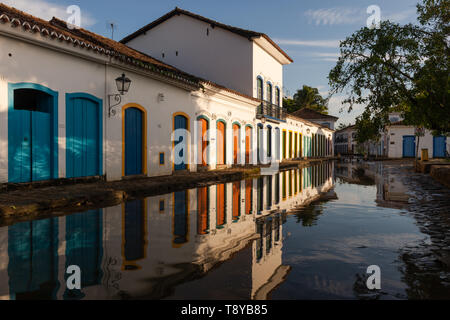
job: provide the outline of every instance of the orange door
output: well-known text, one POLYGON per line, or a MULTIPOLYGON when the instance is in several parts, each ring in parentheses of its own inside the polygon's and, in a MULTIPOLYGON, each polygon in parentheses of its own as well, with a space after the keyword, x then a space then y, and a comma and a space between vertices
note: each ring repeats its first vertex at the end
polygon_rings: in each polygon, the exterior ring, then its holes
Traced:
POLYGON ((201 126, 201 136, 199 140, 200 140, 198 146, 199 146, 198 155, 200 157, 201 161, 198 162, 201 163, 201 166, 206 166, 207 164, 207 159, 206 150, 208 143, 207 139, 208 121, 205 119, 201 118, 200 120, 201 126))
POLYGON ((217 122, 217 164, 221 165, 226 163, 225 162, 225 124, 222 122, 217 122))
POLYGON ((240 181, 237 181, 233 183, 233 200, 232 205, 233 211, 232 213, 233 217, 233 221, 237 221, 239 219, 240 213, 240 195, 241 197, 240 190, 240 181))
POLYGON ((226 223, 225 202, 226 201, 225 196, 225 184, 220 184, 218 185, 217 186, 217 206, 216 204, 217 210, 217 218, 216 224, 217 226, 221 226, 225 224, 226 223))
POLYGON ((208 187, 198 188, 198 209, 197 226, 197 230, 198 234, 202 235, 207 234, 208 228, 208 187))
POLYGON ((253 180, 251 179, 247 180, 246 179, 245 186, 245 213, 247 214, 251 214, 252 206, 252 194, 253 180))
POLYGON ((240 149, 239 146, 240 129, 239 125, 235 124, 233 124, 233 162, 234 164, 238 164, 239 152, 240 149))
POLYGON ((252 131, 251 127, 247 126, 245 129, 246 136, 245 141, 245 162, 246 164, 250 164, 250 159, 251 141, 252 131))

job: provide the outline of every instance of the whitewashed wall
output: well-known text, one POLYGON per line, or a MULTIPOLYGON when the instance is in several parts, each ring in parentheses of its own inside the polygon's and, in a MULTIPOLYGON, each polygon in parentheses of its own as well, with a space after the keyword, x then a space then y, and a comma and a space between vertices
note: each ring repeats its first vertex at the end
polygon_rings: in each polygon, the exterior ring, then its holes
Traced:
MULTIPOLYGON (((404 126, 396 125, 388 128, 388 158, 403 158, 403 135, 415 135, 414 127, 410 126, 404 126)), ((421 154, 421 149, 428 149, 428 154, 429 158, 433 158, 433 136, 429 130, 425 130, 425 136, 421 137, 420 136, 418 153, 421 154)), ((450 152, 450 138, 448 136, 446 142, 446 150, 450 152)))
POLYGON ((273 103, 276 104, 275 97, 275 89, 277 86, 280 90, 280 103, 282 106, 282 99, 283 95, 282 91, 283 85, 283 65, 270 55, 262 48, 257 44, 253 42, 253 66, 252 81, 253 87, 252 96, 257 98, 257 78, 258 76, 262 77, 263 81, 263 99, 268 100, 267 84, 269 81, 272 85, 272 91, 273 103))
POLYGON ((162 61, 194 75, 213 81, 229 88, 237 90, 253 97, 252 84, 252 43, 245 38, 237 35, 218 27, 213 28, 207 23, 182 14, 178 16, 176 15, 127 43, 130 47, 146 53, 162 61), (209 35, 206 34, 209 29, 209 35))
MULTIPOLYGON (((40 84, 58 92, 58 139, 59 143, 58 156, 58 177, 62 178, 66 176, 65 159, 65 130, 66 126, 65 105, 66 93, 81 92, 91 94, 103 101, 103 123, 104 137, 103 171, 109 180, 116 180, 122 178, 122 108, 131 104, 143 107, 147 112, 147 171, 149 176, 172 174, 172 147, 171 136, 173 124, 173 114, 181 112, 188 117, 192 141, 195 141, 196 128, 195 121, 199 115, 209 115, 211 132, 210 157, 211 168, 215 168, 216 142, 216 126, 215 119, 224 119, 227 123, 226 151, 227 159, 226 163, 231 166, 233 159, 232 123, 236 121, 241 124, 240 155, 241 164, 245 161, 245 125, 250 124, 255 129, 254 116, 257 102, 238 96, 227 91, 214 88, 210 90, 193 92, 161 81, 155 80, 138 70, 123 66, 106 66, 108 60, 102 56, 80 50, 67 44, 42 38, 38 35, 24 34, 31 40, 43 45, 54 47, 68 52, 52 50, 33 44, 3 36, 0 37, 0 47, 2 51, 0 72, 0 182, 8 182, 8 119, 7 115, 8 105, 8 83, 29 82, 40 84), (122 97, 121 104, 115 108, 117 114, 109 119, 107 112, 108 100, 107 95, 117 93, 114 79, 124 72, 132 81, 129 92, 122 97), (164 152, 165 160, 164 165, 159 164, 159 152, 164 152), (158 96, 161 92, 164 96, 164 101, 159 101, 158 96), (73 56, 82 53, 83 57, 73 56)), ((195 171, 195 153, 197 149, 192 145, 189 149, 190 164, 189 169, 195 171)), ((256 150, 256 135, 253 135, 252 147, 256 150)), ((13 29, 17 35, 23 37, 22 31, 13 29)), ((252 156, 252 161, 256 161, 256 156, 252 156)))

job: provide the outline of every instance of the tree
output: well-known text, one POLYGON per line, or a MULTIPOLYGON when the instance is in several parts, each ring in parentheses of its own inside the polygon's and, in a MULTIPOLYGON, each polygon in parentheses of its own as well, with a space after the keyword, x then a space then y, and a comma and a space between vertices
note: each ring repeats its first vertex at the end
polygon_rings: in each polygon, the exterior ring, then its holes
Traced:
POLYGON ((296 93, 294 94, 293 99, 289 99, 285 98, 283 101, 283 105, 287 108, 289 113, 296 111, 303 108, 309 108, 317 111, 326 115, 328 111, 328 100, 322 97, 319 92, 317 88, 310 87, 306 85, 303 85, 302 89, 298 89, 296 93))
POLYGON ((381 21, 379 28, 362 28, 340 43, 340 56, 336 65, 330 72, 328 77, 332 94, 347 92, 347 97, 343 103, 351 111, 354 104, 362 104, 366 106, 366 111, 375 124, 381 127, 387 124, 388 119, 387 115, 392 108, 399 105, 403 105, 403 115, 407 124, 426 127, 436 133, 450 133, 450 105, 449 101, 450 87, 449 79, 450 52, 449 45, 450 29, 449 24, 450 18, 450 2, 446 0, 425 0, 417 6, 419 25, 408 24, 403 26, 389 21, 381 21))
MULTIPOLYGON (((368 148, 369 148, 371 142, 378 142, 380 138, 381 134, 380 133, 381 121, 381 117, 372 117, 370 113, 366 109, 361 115, 356 118, 355 128, 356 130, 356 139, 357 143, 362 145, 366 144, 368 148)), ((368 149, 367 151, 369 155, 370 150, 368 149)))

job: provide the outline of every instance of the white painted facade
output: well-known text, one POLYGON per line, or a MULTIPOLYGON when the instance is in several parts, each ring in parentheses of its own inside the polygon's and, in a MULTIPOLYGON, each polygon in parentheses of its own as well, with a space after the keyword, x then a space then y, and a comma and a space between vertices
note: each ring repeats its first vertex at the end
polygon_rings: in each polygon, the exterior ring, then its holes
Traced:
MULTIPOLYGON (((244 164, 246 150, 245 127, 251 126, 250 164, 258 165, 258 124, 265 129, 270 125, 273 130, 272 151, 279 150, 277 159, 288 159, 282 156, 282 130, 297 132, 303 137, 318 133, 330 137, 333 131, 295 117, 284 121, 264 122, 256 118, 255 110, 260 103, 256 98, 256 80, 258 76, 263 78, 265 91, 269 80, 274 91, 276 87, 282 88, 282 67, 286 60, 276 48, 263 37, 249 40, 217 27, 212 29, 206 38, 195 36, 198 32, 206 32, 204 23, 188 17, 176 16, 155 28, 152 32, 132 41, 145 40, 156 30, 154 42, 165 52, 164 61, 201 76, 207 76, 207 80, 199 80, 200 88, 195 84, 168 77, 133 63, 112 58, 105 50, 92 48, 57 31, 50 34, 43 26, 35 30, 36 25, 19 19, 12 20, 6 15, 1 15, 0 32, 0 183, 11 182, 9 171, 12 165, 8 161, 10 132, 8 125, 8 114, 13 98, 8 89, 11 85, 23 83, 44 87, 57 94, 57 117, 56 126, 57 158, 55 167, 57 171, 53 178, 68 178, 66 155, 67 150, 66 95, 76 93, 88 94, 101 102, 101 167, 99 175, 104 175, 107 180, 118 180, 125 176, 124 145, 124 111, 128 106, 145 110, 145 121, 143 137, 145 141, 142 174, 149 176, 171 175, 174 171, 174 153, 172 136, 175 115, 181 115, 187 118, 190 143, 187 148, 188 171, 197 171, 198 155, 201 133, 196 121, 202 116, 209 121, 207 160, 210 169, 217 169, 217 125, 219 121, 225 122, 225 167, 230 167, 234 164, 244 164), (132 81, 129 92, 121 96, 121 103, 114 108, 116 115, 108 117, 109 95, 118 94, 115 81, 123 72, 132 81), (236 163, 234 163, 233 124, 239 124, 239 150, 236 163), (173 28, 185 30, 187 34, 174 32, 171 37, 163 36, 173 28), (199 43, 194 46, 187 46, 194 37, 199 43), (217 79, 218 83, 228 85, 223 87, 209 81, 217 79), (197 56, 208 53, 213 59, 197 56), (275 136, 275 129, 280 129, 279 138, 275 136), (194 57, 201 61, 198 66, 194 62, 194 57), (232 50, 233 54, 226 51, 225 47, 232 50), (215 67, 208 68, 214 61, 215 67)), ((303 139, 298 138, 298 157, 323 156, 304 153, 302 147, 303 139)), ((161 59, 160 54, 149 47, 139 47, 143 50, 161 59)), ((263 129, 260 146, 267 146, 267 133, 263 129)), ((287 133, 286 148, 290 147, 287 133)), ((142 46, 150 41, 142 41, 142 46)))
MULTIPOLYGON (((413 126, 399 125, 393 125, 388 127, 385 136, 381 139, 385 139, 387 148, 387 152, 386 156, 390 158, 403 158, 403 136, 415 136, 415 130, 413 126)), ((425 135, 420 137, 419 142, 418 149, 419 159, 421 156, 421 149, 427 149, 428 155, 429 158, 433 158, 435 153, 434 147, 435 145, 433 142, 434 138, 432 134, 429 130, 425 130, 425 135)), ((450 153, 450 138, 447 137, 446 142, 446 151, 450 153)), ((415 138, 415 143, 417 143, 417 138, 415 138)))

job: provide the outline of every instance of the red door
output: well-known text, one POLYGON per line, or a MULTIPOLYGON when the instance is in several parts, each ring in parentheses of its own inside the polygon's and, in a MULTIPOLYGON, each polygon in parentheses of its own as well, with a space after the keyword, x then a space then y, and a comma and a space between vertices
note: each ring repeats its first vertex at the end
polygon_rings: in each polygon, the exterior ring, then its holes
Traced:
POLYGON ((245 162, 246 164, 250 164, 250 156, 251 144, 252 132, 252 128, 248 126, 245 129, 246 136, 245 139, 245 162))
POLYGON ((217 122, 217 165, 221 165, 225 164, 225 124, 222 122, 217 122))
POLYGON ((240 128, 240 126, 236 124, 233 124, 233 162, 234 164, 238 164, 239 154, 240 149, 239 146, 240 128))
POLYGON ((225 201, 226 201, 225 196, 225 184, 221 184, 217 185, 217 206, 216 204, 217 212, 217 223, 216 221, 217 226, 223 226, 226 222, 225 201))
POLYGON ((206 150, 208 143, 207 139, 208 121, 205 119, 201 118, 200 120, 201 126, 201 134, 199 146, 198 155, 200 157, 201 161, 198 162, 201 163, 201 166, 206 166, 207 164, 207 159, 206 150))
POLYGON ((208 228, 208 187, 198 188, 198 209, 197 226, 197 230, 198 234, 202 235, 207 234, 208 228))
POLYGON ((240 190, 240 186, 241 182, 239 181, 237 181, 233 183, 233 193, 232 204, 233 212, 232 210, 233 221, 237 221, 239 219, 240 213, 240 194, 241 196, 240 190))
POLYGON ((252 198, 253 180, 251 179, 245 181, 245 213, 247 214, 251 214, 252 206, 252 198))

